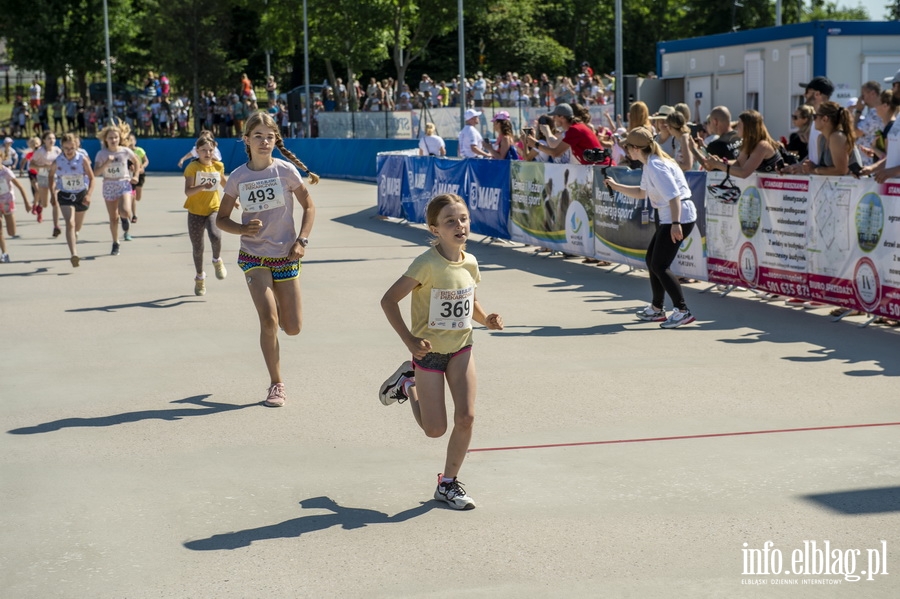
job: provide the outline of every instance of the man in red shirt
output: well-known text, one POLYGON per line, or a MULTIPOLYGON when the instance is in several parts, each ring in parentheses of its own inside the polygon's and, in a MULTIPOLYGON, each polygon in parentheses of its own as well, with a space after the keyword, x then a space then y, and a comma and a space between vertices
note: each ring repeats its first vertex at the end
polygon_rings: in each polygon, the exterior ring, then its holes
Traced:
POLYGON ((601 144, 592 130, 574 116, 573 108, 568 103, 561 103, 548 115, 553 117, 554 125, 564 131, 563 139, 554 147, 536 144, 536 140, 530 140, 538 151, 548 154, 552 157, 560 156, 570 149, 574 158, 581 164, 592 164, 585 160, 583 154, 586 149, 596 149, 601 148, 601 144))

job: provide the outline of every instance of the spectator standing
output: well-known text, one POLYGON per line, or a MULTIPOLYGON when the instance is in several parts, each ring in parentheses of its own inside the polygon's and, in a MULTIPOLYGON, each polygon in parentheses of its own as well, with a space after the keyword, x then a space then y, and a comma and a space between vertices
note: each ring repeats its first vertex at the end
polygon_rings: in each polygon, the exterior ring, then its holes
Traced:
POLYGON ((741 141, 740 137, 732 127, 731 114, 728 108, 724 106, 717 106, 710 112, 708 129, 711 134, 719 135, 717 139, 709 144, 707 148, 709 154, 730 161, 736 159, 740 153, 741 145, 741 141))
POLYGON ((437 134, 435 125, 430 122, 425 124, 425 136, 419 142, 419 156, 437 156, 442 157, 446 155, 446 149, 444 140, 437 134))
POLYGON ((252 83, 247 74, 243 72, 240 84, 241 86, 241 94, 242 98, 249 98, 255 101, 255 94, 252 83))
MULTIPOLYGON (((273 75, 269 75, 266 84, 267 102, 271 104, 276 101, 277 93, 277 84, 273 75)), ((238 131, 242 130, 239 126, 238 131)))
MULTIPOLYGON (((900 126, 896 126, 896 120, 888 120, 884 133, 886 145, 886 153, 885 157, 866 169, 864 173, 871 173, 879 183, 884 183, 887 179, 900 178, 900 126), (890 128, 886 127, 890 124, 890 128)), ((897 114, 897 108, 900 104, 900 69, 892 78, 888 78, 884 81, 891 84, 891 108, 882 109, 889 118, 897 114)), ((885 93, 882 97, 882 106, 887 98, 885 93)))
POLYGON ((856 172, 860 167, 859 151, 855 146, 855 135, 850 111, 835 102, 827 101, 820 104, 816 111, 814 127, 819 131, 818 151, 819 157, 817 162, 811 161, 812 147, 810 145, 810 158, 800 164, 800 171, 804 174, 839 176, 848 175, 851 171, 856 172))
POLYGON ((871 153, 867 151, 874 146, 877 133, 883 129, 884 125, 877 113, 876 108, 880 102, 881 86, 878 81, 867 81, 861 88, 859 99, 855 111, 857 143, 860 147, 863 166, 871 165, 873 161, 871 153))
MULTIPOLYGON (((829 100, 835 88, 832 82, 826 77, 821 76, 813 78, 808 84, 800 84, 805 90, 805 103, 810 104, 817 112, 820 105, 829 100)), ((811 162, 817 164, 820 162, 818 137, 819 139, 820 131, 814 126, 810 128, 808 148, 808 157, 811 162)))
POLYGON ((764 123, 763 115, 754 110, 749 110, 741 113, 738 118, 737 131, 742 140, 740 155, 733 162, 716 157, 711 157, 702 164, 706 170, 721 170, 744 179, 754 172, 770 173, 779 171, 785 165, 780 153, 780 144, 771 137, 764 123))
MULTIPOLYGON (((564 131, 563 139, 554 147, 535 145, 538 150, 546 153, 553 157, 559 156, 571 149, 572 155, 580 164, 591 164, 585 160, 583 154, 585 149, 596 149, 601 147, 599 140, 592 130, 586 125, 576 118, 572 106, 567 103, 560 103, 548 115, 553 117, 554 125, 564 131)), ((529 141, 535 144, 537 140, 531 139, 529 141)))
POLYGON ((797 131, 791 133, 785 149, 789 152, 796 154, 800 161, 806 160, 808 153, 808 149, 809 133, 812 126, 815 114, 815 109, 807 104, 803 104, 793 111, 791 117, 793 125, 797 127, 797 131))
POLYGON ((479 158, 490 157, 489 153, 482 149, 483 143, 483 138, 476 127, 483 112, 472 109, 467 109, 464 114, 465 121, 465 125, 459 134, 459 155, 464 158, 479 158))
POLYGON ((484 105, 484 101, 487 88, 487 84, 483 76, 482 70, 476 73, 476 78, 473 84, 473 102, 475 108, 482 108, 484 105))
POLYGON ((492 119, 494 131, 497 137, 494 145, 487 140, 484 140, 484 148, 489 154, 491 158, 509 160, 518 160, 519 158, 516 148, 510 116, 507 111, 500 111, 494 115, 492 119))
POLYGON ((33 83, 29 88, 29 104, 33 113, 41 104, 41 99, 42 89, 37 79, 33 79, 33 83))

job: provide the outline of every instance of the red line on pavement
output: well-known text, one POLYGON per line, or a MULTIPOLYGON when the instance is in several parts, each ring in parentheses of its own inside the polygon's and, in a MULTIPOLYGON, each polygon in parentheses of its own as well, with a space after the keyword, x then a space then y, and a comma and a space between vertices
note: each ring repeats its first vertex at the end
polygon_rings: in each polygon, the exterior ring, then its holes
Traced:
POLYGON ((470 452, 507 451, 512 450, 539 449, 584 446, 632 443, 697 439, 736 436, 816 431, 873 427, 900 426, 900 422, 893 422, 889 423, 877 423, 846 425, 812 427, 753 431, 746 431, 661 437, 611 440, 534 445, 469 449, 470 452))

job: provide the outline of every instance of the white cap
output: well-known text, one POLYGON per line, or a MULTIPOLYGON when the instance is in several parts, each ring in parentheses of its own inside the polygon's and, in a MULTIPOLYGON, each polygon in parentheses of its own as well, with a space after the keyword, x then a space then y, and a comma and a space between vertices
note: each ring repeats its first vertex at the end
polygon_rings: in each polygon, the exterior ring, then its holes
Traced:
POLYGON ((464 120, 467 121, 475 117, 483 115, 481 114, 483 113, 474 109, 467 109, 465 112, 464 116, 464 120))

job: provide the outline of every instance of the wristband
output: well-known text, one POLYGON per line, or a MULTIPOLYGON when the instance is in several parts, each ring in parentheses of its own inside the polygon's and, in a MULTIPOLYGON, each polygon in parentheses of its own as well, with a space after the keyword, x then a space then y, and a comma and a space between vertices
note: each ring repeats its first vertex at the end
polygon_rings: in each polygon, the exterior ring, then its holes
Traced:
POLYGON ((301 246, 305 248, 308 244, 309 242, 308 238, 304 237, 298 237, 297 242, 301 244, 301 246))

